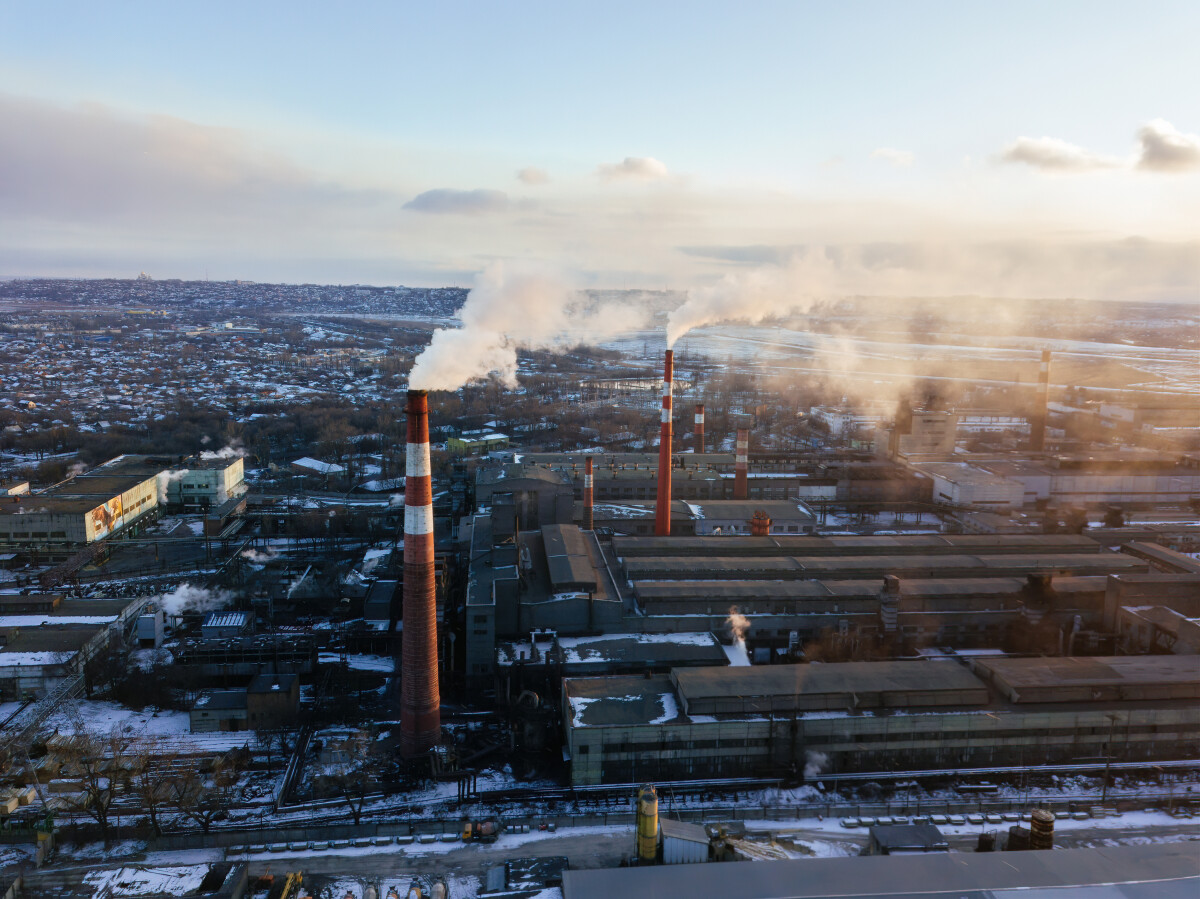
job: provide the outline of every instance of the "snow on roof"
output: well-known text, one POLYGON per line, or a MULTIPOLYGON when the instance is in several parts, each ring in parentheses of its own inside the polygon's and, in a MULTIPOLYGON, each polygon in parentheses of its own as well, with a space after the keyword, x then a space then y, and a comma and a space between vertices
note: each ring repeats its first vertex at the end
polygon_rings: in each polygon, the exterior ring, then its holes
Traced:
POLYGON ((345 471, 344 467, 336 464, 323 462, 309 457, 303 457, 293 461, 292 465, 325 474, 337 474, 345 471))

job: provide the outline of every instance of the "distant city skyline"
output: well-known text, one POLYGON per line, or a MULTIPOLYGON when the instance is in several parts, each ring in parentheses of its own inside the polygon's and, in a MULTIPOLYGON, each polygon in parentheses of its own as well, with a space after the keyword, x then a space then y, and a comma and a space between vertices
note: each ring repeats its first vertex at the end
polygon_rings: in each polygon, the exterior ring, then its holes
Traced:
POLYGON ((7 4, 0 39, 0 276, 150 276, 164 278, 466 286, 497 258, 541 265, 587 287, 684 289, 759 265, 791 266, 797 288, 819 294, 852 293, 1196 301, 1200 296, 1200 67, 1192 45, 1200 27, 1200 6, 1189 2, 968 5, 941 3, 606 4, 602 9, 545 4, 326 5, 7 4))

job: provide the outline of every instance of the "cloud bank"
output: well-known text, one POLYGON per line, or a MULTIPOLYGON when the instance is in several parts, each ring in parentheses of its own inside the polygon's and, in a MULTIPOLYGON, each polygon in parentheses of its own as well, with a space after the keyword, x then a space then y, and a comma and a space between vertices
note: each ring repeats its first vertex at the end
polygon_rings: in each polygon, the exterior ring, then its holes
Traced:
POLYGON ((666 179, 670 174, 665 164, 651 157, 627 157, 620 162, 613 164, 602 164, 598 166, 597 173, 603 181, 650 181, 666 179))
POLYGON ((518 180, 527 185, 534 186, 538 186, 548 183, 550 180, 549 174, 544 170, 536 167, 527 167, 518 171, 516 176, 518 180))
POLYGON ((1057 138, 1047 137, 1020 137, 1001 152, 999 158, 1000 162, 1023 164, 1048 172, 1086 172, 1107 169, 1130 169, 1153 172, 1176 173, 1200 169, 1200 135, 1185 134, 1164 119, 1154 119, 1137 130, 1137 145, 1134 155, 1125 159, 1099 154, 1057 138))
POLYGON ((912 152, 891 148, 878 148, 871 153, 872 158, 881 159, 888 162, 897 167, 908 167, 912 165, 915 158, 912 152))
POLYGON ((463 190, 441 188, 426 191, 404 204, 404 208, 423 213, 458 215, 482 215, 507 211, 510 204, 507 194, 502 191, 485 189, 463 190))

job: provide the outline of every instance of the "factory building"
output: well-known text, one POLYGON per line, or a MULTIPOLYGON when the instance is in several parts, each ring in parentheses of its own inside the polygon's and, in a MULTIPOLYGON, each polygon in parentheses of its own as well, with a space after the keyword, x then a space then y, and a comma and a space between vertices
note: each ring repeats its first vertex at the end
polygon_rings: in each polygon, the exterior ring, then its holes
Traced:
POLYGON ((137 600, 66 599, 60 594, 0 595, 0 699, 11 700, 26 696, 41 697, 65 680, 79 675, 88 661, 105 650, 116 632, 132 625, 145 603, 137 600))
POLYGON ((569 678, 563 681, 562 717, 573 786, 795 774, 816 763, 825 777, 847 772, 1063 763, 1109 757, 1125 760, 1193 758, 1200 749, 1200 689, 1193 658, 1171 655, 1132 657, 986 658, 973 662, 973 670, 954 660, 869 662, 681 669, 650 677, 569 678))

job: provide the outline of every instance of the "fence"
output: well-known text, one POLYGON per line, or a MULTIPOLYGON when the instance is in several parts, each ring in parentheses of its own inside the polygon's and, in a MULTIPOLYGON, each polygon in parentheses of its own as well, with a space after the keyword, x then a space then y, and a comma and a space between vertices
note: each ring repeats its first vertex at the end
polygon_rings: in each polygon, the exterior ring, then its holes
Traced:
MULTIPOLYGON (((690 822, 719 823, 743 821, 788 821, 807 818, 884 817, 923 815, 1022 812, 1042 807, 1059 814, 1088 810, 1098 804, 1095 797, 1072 799, 982 799, 935 801, 902 799, 876 803, 837 803, 772 806, 684 807, 674 808, 668 797, 659 796, 660 815, 690 822)), ((418 817, 348 824, 322 824, 224 829, 207 834, 193 832, 165 835, 153 841, 152 849, 177 851, 186 849, 366 839, 429 835, 448 836, 460 834, 467 815, 457 818, 447 816, 434 819, 418 817)), ((636 817, 631 801, 628 811, 574 814, 503 816, 506 828, 525 827, 538 830, 542 825, 554 825, 555 829, 591 826, 634 826, 636 817)), ((1124 812, 1167 805, 1161 793, 1125 795, 1109 801, 1108 806, 1124 812)))

